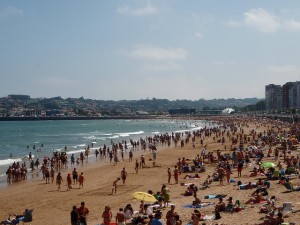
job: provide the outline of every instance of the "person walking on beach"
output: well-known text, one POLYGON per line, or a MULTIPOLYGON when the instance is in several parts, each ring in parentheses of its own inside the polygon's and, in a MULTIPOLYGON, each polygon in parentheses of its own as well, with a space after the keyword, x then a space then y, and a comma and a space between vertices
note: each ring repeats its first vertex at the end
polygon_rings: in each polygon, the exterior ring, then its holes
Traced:
POLYGON ((72 172, 73 184, 77 184, 78 178, 78 173, 75 167, 72 172))
POLYGON ((112 214, 110 206, 105 206, 105 208, 102 214, 103 222, 104 225, 110 225, 110 223, 112 219, 112 214))
POLYGON ((55 173, 55 171, 52 165, 50 172, 51 182, 52 184, 54 181, 55 173))
POLYGON ((79 183, 79 190, 81 186, 83 189, 83 183, 85 179, 82 171, 81 174, 80 173, 78 181, 79 183))
POLYGON ((58 190, 60 190, 60 186, 63 180, 63 179, 60 172, 59 172, 56 178, 56 183, 58 186, 58 190))
POLYGON ((85 202, 81 202, 81 206, 77 209, 78 215, 79 213, 79 218, 80 224, 85 225, 87 225, 87 217, 89 213, 88 207, 87 209, 85 206, 85 202))
POLYGON ((124 186, 125 184, 125 183, 127 176, 127 172, 124 167, 123 170, 121 172, 121 176, 123 183, 124 186))
POLYGON ((118 187, 117 183, 120 179, 121 178, 117 178, 113 183, 112 192, 111 194, 113 194, 113 191, 116 195, 117 191, 117 185, 118 187))
POLYGON ((146 167, 145 160, 145 159, 144 155, 141 156, 140 167, 142 168, 146 167))
POLYGON ((67 177, 67 190, 68 192, 71 188, 72 190, 72 181, 71 174, 68 174, 67 177))
POLYGON ((171 205, 171 209, 166 213, 166 217, 167 223, 165 224, 169 225, 173 225, 175 220, 175 216, 178 214, 175 212, 175 205, 171 205))

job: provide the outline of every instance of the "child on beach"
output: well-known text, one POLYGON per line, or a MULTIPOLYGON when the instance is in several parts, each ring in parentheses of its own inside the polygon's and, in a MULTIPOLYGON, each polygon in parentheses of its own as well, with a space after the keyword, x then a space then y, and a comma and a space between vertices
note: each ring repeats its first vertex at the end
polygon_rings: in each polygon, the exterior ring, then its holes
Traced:
POLYGON ((117 178, 113 183, 112 192, 111 194, 113 194, 114 191, 116 195, 117 192, 117 185, 118 187, 117 183, 120 179, 121 178, 117 178))

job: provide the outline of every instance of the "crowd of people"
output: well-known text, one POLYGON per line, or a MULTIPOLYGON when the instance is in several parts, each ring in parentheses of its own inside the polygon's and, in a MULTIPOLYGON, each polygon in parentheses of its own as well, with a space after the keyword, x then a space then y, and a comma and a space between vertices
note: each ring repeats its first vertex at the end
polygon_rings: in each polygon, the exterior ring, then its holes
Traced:
MULTIPOLYGON (((146 204, 142 203, 138 213, 134 214, 131 204, 119 209, 115 216, 116 222, 121 225, 128 221, 136 223, 147 223, 153 225, 161 225, 166 221, 166 225, 181 225, 182 221, 173 204, 170 204, 170 189, 165 185, 171 183, 173 177, 175 186, 182 179, 201 180, 201 184, 194 182, 188 186, 184 196, 193 196, 192 206, 197 209, 192 212, 191 224, 197 225, 204 220, 204 216, 196 206, 214 205, 214 218, 219 219, 223 216, 221 212, 238 212, 246 208, 250 204, 265 202, 273 207, 262 207, 262 211, 268 208, 266 218, 262 225, 281 224, 284 219, 284 212, 282 207, 276 205, 276 196, 269 198, 271 194, 269 188, 275 182, 279 182, 285 185, 291 183, 291 173, 298 173, 300 165, 299 155, 295 155, 292 150, 300 138, 299 124, 289 124, 278 121, 271 122, 259 119, 230 117, 226 118, 214 118, 215 122, 214 126, 202 128, 197 130, 175 133, 155 135, 135 142, 130 139, 131 150, 126 141, 97 149, 94 153, 97 159, 108 159, 111 164, 115 165, 122 161, 127 160, 133 162, 135 171, 138 175, 139 169, 147 168, 145 154, 133 160, 134 150, 149 150, 153 161, 153 167, 157 166, 156 159, 157 150, 156 146, 173 146, 182 148, 186 145, 190 145, 192 139, 192 147, 201 152, 196 154, 192 160, 184 157, 179 158, 167 168, 167 181, 157 193, 149 192, 156 198, 159 208, 152 212, 146 204), (199 196, 199 189, 208 189, 213 185, 221 186, 234 185, 240 190, 254 189, 251 198, 242 202, 234 197, 218 196, 218 202, 212 204, 208 201, 203 201, 199 196), (208 140, 219 144, 220 148, 215 151, 210 150, 208 140), (250 122, 255 124, 257 129, 252 129, 247 133, 245 129, 250 122), (265 160, 274 162, 276 166, 264 166, 265 160), (166 214, 165 219, 161 220, 164 207, 170 209, 166 214), (244 184, 237 180, 246 177, 250 180, 244 184), (254 178, 259 178, 256 183, 251 182, 254 178)), ((76 161, 75 155, 71 155, 71 164, 72 170, 64 180, 61 174, 60 170, 69 170, 68 155, 63 153, 55 153, 52 158, 44 158, 41 167, 39 160, 30 159, 30 167, 32 172, 37 171, 42 172, 45 183, 56 183, 60 191, 62 182, 66 182, 67 190, 71 190, 75 184, 79 189, 83 187, 84 179, 83 172, 79 173, 75 167, 75 162, 83 164, 88 158, 89 148, 80 154, 76 161)), ((7 175, 8 182, 12 182, 25 179, 27 174, 26 161, 21 164, 15 163, 9 167, 7 175)), ((72 224, 82 223, 87 224, 87 217, 89 213, 83 202, 79 208, 74 205, 71 215, 72 224)), ((119 181, 125 186, 128 173, 124 167, 117 178, 113 181, 111 195, 116 195, 119 181)), ((106 206, 102 216, 104 225, 108 225, 114 217, 109 206, 106 206)))

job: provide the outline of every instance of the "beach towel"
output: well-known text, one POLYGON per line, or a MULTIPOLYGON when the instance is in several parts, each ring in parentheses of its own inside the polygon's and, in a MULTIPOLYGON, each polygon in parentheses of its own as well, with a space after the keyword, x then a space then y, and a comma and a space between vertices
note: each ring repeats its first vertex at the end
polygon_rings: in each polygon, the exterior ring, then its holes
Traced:
POLYGON ((214 218, 214 215, 205 215, 203 218, 203 220, 210 220, 214 218))
POLYGON ((219 194, 215 195, 207 195, 201 198, 204 199, 213 199, 221 197, 223 198, 227 196, 227 195, 222 194, 219 194))
POLYGON ((191 204, 188 204, 181 207, 185 208, 201 208, 208 207, 214 205, 212 203, 209 203, 205 204, 200 204, 196 206, 195 206, 191 204))

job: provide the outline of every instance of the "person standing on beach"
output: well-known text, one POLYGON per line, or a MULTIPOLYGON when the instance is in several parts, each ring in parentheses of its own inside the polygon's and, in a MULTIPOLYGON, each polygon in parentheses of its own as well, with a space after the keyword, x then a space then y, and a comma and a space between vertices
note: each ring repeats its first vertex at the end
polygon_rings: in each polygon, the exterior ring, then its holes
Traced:
POLYGON ((72 210, 70 214, 71 216, 71 225, 78 225, 79 213, 78 215, 77 207, 74 205, 72 210))
POLYGON ((77 184, 78 178, 78 173, 75 167, 72 172, 73 184, 77 184))
POLYGON ((45 173, 45 178, 46 184, 49 183, 50 183, 50 172, 48 168, 48 166, 45 170, 44 175, 45 173))
POLYGON ((58 190, 60 190, 60 186, 63 180, 63 179, 60 172, 59 172, 56 178, 56 183, 58 186, 58 190))
POLYGON ((172 177, 171 170, 169 167, 167 171, 168 177, 168 181, 169 185, 171 181, 171 175, 172 177))
POLYGON ((227 164, 226 167, 225 171, 226 169, 226 176, 227 184, 230 184, 231 170, 231 168, 229 164, 227 164))
POLYGON ((68 192, 71 188, 72 190, 72 181, 71 174, 68 174, 67 177, 67 190, 68 192))
POLYGON ((88 207, 87 209, 85 206, 85 202, 81 202, 81 206, 77 209, 78 215, 79 213, 79 218, 80 224, 85 225, 87 225, 87 217, 89 213, 88 207))
POLYGON ((178 181, 179 171, 177 167, 177 166, 176 164, 174 171, 173 172, 176 185, 177 183, 178 185, 178 181))
POLYGON ((165 224, 169 225, 173 225, 175 220, 175 215, 177 215, 177 213, 175 211, 175 205, 171 205, 171 209, 167 212, 166 217, 167 223, 165 224))
POLYGON ((133 153, 131 149, 129 152, 129 161, 132 161, 133 157, 133 153))
POLYGON ((125 183, 127 176, 127 171, 125 170, 125 166, 121 172, 121 176, 123 183, 124 186, 125 184, 125 183))
POLYGON ((220 186, 223 186, 223 183, 225 175, 225 170, 220 164, 217 169, 219 181, 220 181, 220 186))
POLYGON ((161 191, 163 198, 164 203, 164 207, 168 207, 168 206, 170 199, 170 192, 169 188, 166 187, 166 185, 163 185, 161 189, 161 191))
POLYGON ((112 215, 111 208, 109 206, 105 206, 105 208, 102 214, 103 222, 104 225, 110 225, 110 223, 112 219, 112 215))
POLYGON ((117 191, 117 185, 118 187, 117 183, 120 179, 121 178, 117 178, 113 183, 112 192, 111 194, 113 194, 113 191, 116 195, 117 191))
POLYGON ((119 208, 119 211, 116 215, 116 224, 119 225, 126 225, 125 220, 125 214, 123 210, 123 208, 119 208))
POLYGON ((238 164, 238 169, 237 167, 238 173, 238 177, 241 177, 242 175, 243 165, 244 167, 243 161, 240 161, 238 164))
POLYGON ((136 160, 135 165, 135 169, 136 173, 138 173, 139 165, 139 163, 137 159, 136 160))
POLYGON ((83 189, 83 183, 85 179, 82 171, 81 174, 80 173, 78 181, 79 183, 79 190, 81 186, 83 189))

